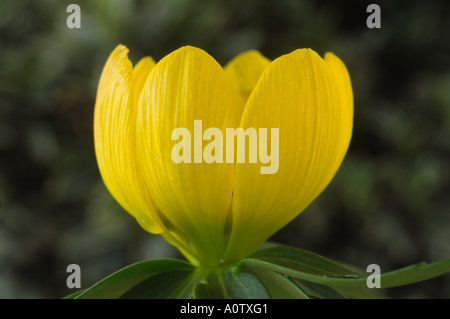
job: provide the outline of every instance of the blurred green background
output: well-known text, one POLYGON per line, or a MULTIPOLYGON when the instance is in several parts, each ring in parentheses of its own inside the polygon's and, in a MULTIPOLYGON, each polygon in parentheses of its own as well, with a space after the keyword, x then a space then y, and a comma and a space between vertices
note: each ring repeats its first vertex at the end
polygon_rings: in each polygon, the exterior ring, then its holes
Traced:
MULTIPOLYGON (((302 248, 364 268, 375 262, 385 272, 422 261, 435 261, 450 257, 450 174, 449 169, 450 141, 450 1, 375 2, 381 6, 381 29, 368 29, 366 8, 370 1, 291 1, 233 0, 77 1, 46 0, 38 1, 0 1, 0 7, 0 298, 59 298, 72 292, 66 286, 66 266, 73 263, 81 266, 82 287, 86 288, 107 275, 129 264, 149 258, 180 257, 176 250, 158 236, 146 233, 109 195, 99 175, 93 145, 93 112, 97 85, 101 70, 110 52, 119 43, 129 46, 131 59, 135 64, 143 55, 151 55, 157 60, 183 45, 190 44, 204 49, 223 64, 246 49, 258 49, 270 60, 299 48, 310 47, 322 55, 327 51, 335 52, 348 66, 352 79, 355 98, 355 118, 353 139, 347 156, 335 179, 321 196, 290 224, 274 236, 272 240, 302 248), (81 29, 68 29, 66 8, 72 2, 81 6, 81 29)), ((450 298, 450 274, 426 282, 389 290, 387 295, 397 298, 450 298)))

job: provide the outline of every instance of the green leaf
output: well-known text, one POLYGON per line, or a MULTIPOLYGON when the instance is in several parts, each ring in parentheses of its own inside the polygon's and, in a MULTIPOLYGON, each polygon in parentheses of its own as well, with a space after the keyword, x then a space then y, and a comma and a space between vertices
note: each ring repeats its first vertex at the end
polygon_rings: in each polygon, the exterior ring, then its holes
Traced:
POLYGON ((380 291, 379 289, 371 289, 367 288, 363 289, 347 287, 332 287, 346 298, 349 299, 382 299, 386 298, 380 291))
POLYGON ((329 259, 308 251, 290 247, 273 247, 257 251, 253 254, 239 262, 237 267, 240 269, 269 269, 291 277, 302 279, 313 282, 324 283, 331 279, 341 280, 343 279, 367 277, 367 275, 360 270, 329 259))
POLYGON ((323 285, 315 283, 297 279, 293 278, 292 281, 296 283, 310 298, 315 299, 343 299, 346 297, 334 289, 330 287, 323 285))
POLYGON ((198 281, 202 279, 200 272, 193 269, 178 269, 176 270, 166 271, 150 277, 133 287, 121 296, 122 299, 189 299, 194 295, 194 289, 198 281))
POLYGON ((379 289, 370 289, 366 287, 365 289, 354 288, 338 287, 331 287, 324 285, 294 278, 292 280, 299 285, 299 287, 313 299, 380 299, 385 298, 379 289))
POLYGON ((264 272, 260 272, 256 271, 256 273, 260 279, 264 278, 269 290, 272 298, 292 299, 290 298, 301 299, 311 299, 311 297, 298 285, 289 277, 279 273, 271 271, 264 272))
POLYGON ((195 289, 194 297, 201 299, 266 299, 271 297, 264 285, 258 277, 249 272, 243 271, 239 271, 234 267, 222 267, 208 270, 206 275, 203 281, 198 283, 195 289))
POLYGON ((285 282, 281 281, 276 275, 282 276, 281 274, 274 272, 268 271, 264 271, 260 272, 255 269, 251 271, 253 271, 263 283, 269 292, 272 299, 306 299, 306 296, 302 295, 302 292, 297 290, 293 291, 286 288, 285 282))
POLYGON ((81 289, 83 290, 80 290, 65 297, 63 298, 66 299, 76 299, 76 297, 77 297, 85 291, 85 289, 81 289))
POLYGON ((194 299, 213 299, 213 298, 209 290, 209 285, 205 282, 198 282, 194 289, 194 299))
MULTIPOLYGON (((367 274, 358 269, 304 250, 290 247, 273 247, 258 251, 245 259, 241 260, 238 264, 238 269, 244 269, 258 273, 271 272, 276 272, 286 276, 330 287, 355 288, 360 288, 367 289, 367 274)), ((423 263, 407 267, 381 275, 381 287, 384 288, 401 286, 425 280, 439 276, 450 271, 450 259, 429 264, 423 263)))
POLYGON ((102 280, 78 295, 74 299, 100 299, 119 298, 135 286, 153 276, 164 273, 175 271, 193 272, 196 268, 190 264, 183 261, 172 259, 159 259, 141 262, 128 266, 116 272, 102 280))
POLYGON ((413 265, 383 274, 381 276, 381 287, 383 288, 396 287, 410 284, 415 283, 433 278, 444 274, 450 272, 450 258, 445 260, 439 261, 428 264, 424 262, 413 265))

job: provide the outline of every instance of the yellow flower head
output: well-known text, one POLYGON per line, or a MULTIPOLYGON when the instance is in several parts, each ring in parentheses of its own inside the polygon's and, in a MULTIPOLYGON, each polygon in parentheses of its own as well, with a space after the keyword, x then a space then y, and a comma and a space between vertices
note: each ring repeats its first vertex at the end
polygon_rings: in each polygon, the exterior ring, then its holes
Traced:
POLYGON ((238 56, 223 68, 203 50, 189 46, 183 47, 169 54, 156 64, 150 57, 143 58, 134 68, 127 57, 128 49, 120 44, 110 55, 102 73, 97 94, 94 123, 95 147, 100 172, 107 187, 116 200, 149 232, 159 233, 178 248, 191 262, 205 266, 236 261, 255 251, 262 243, 301 212, 320 194, 333 178, 345 155, 351 138, 353 115, 353 97, 349 75, 343 62, 330 52, 323 59, 310 49, 300 49, 271 61, 256 51, 249 51, 238 56), (270 146, 276 146, 278 167, 269 174, 261 174, 264 161, 254 162, 249 154, 255 149, 261 155, 262 139, 251 147, 250 141, 244 144, 245 159, 240 161, 217 160, 222 153, 224 160, 230 147, 232 160, 239 152, 232 140, 220 141, 217 134, 207 134, 207 128, 216 128, 226 136, 226 130, 238 128, 255 130, 277 128, 276 144, 273 136, 269 134, 266 153, 270 154, 270 146), (193 135, 193 143, 184 140, 186 146, 180 154, 184 158, 200 154, 208 149, 217 161, 173 161, 173 153, 181 139, 174 138, 174 131, 181 127, 193 135), (199 133, 198 120, 203 124, 199 133))

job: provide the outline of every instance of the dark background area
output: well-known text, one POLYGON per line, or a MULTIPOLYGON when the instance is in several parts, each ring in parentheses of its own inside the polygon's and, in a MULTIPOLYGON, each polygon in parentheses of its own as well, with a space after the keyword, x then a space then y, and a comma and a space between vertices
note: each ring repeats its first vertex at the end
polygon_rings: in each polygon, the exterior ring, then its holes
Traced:
MULTIPOLYGON (((73 263, 81 265, 82 289, 131 263, 151 258, 180 257, 175 249, 158 236, 146 233, 109 195, 99 175, 93 145, 93 114, 96 90, 100 73, 109 54, 118 43, 128 45, 133 64, 146 54, 158 60, 183 45, 190 44, 204 49, 223 65, 236 55, 248 49, 258 49, 271 60, 299 48, 310 47, 322 55, 331 50, 346 63, 351 75, 355 99, 355 113, 353 139, 346 158, 334 180, 321 196, 290 224, 275 235, 271 240, 305 249, 364 268, 375 262, 385 272, 423 261, 432 262, 450 257, 450 138, 450 7, 448 1, 377 1, 381 8, 381 29, 369 29, 366 25, 368 1, 260 1, 161 0, 153 1, 62 1, 58 0, 26 1, 1 0, 0 8, 0 298, 59 298, 72 292, 66 286, 66 266, 73 263), (72 2, 81 6, 81 29, 68 29, 66 8, 72 2)), ((387 295, 396 298, 450 298, 450 274, 426 282, 388 290, 387 295)))

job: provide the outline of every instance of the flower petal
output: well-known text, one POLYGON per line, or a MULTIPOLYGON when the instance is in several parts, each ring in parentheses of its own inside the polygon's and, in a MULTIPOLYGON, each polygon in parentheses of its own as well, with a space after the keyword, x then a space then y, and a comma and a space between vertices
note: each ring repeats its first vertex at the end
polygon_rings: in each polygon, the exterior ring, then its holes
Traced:
POLYGON ((342 125, 346 127, 350 127, 350 129, 345 131, 346 135, 339 140, 343 143, 340 148, 342 151, 341 156, 338 157, 338 161, 342 161, 345 155, 349 145, 351 139, 353 123, 353 94, 350 77, 347 69, 345 65, 337 56, 330 52, 327 52, 324 57, 336 80, 339 94, 341 98, 342 102, 343 111, 340 113, 341 117, 342 125))
POLYGON ((112 195, 124 209, 132 215, 150 232, 159 233, 163 231, 164 227, 149 196, 147 188, 142 178, 136 157, 135 142, 135 130, 136 104, 134 100, 134 77, 138 78, 145 77, 145 73, 149 72, 151 66, 142 64, 140 68, 133 71, 132 65, 127 56, 128 50, 125 46, 119 45, 110 55, 103 70, 98 87, 94 117, 94 136, 95 148, 99 169, 105 184, 112 195))
MULTIPOLYGON (((187 241, 193 255, 198 257, 200 262, 205 263, 222 257, 225 246, 224 231, 231 200, 233 173, 233 163, 206 163, 202 156, 203 147, 211 142, 202 140, 202 133, 208 128, 215 127, 224 132, 226 127, 235 127, 235 116, 236 98, 230 81, 221 67, 212 57, 202 50, 189 46, 178 49, 161 60, 151 72, 143 88, 138 105, 138 121, 137 125, 138 155, 145 181, 150 185, 150 192, 157 206, 171 225, 166 227, 187 241), (182 141, 188 143, 181 153, 192 162, 175 163, 172 154, 173 148, 182 141), (183 133, 190 133, 190 136, 180 137, 180 141, 172 138, 175 129, 181 129, 183 133), (201 120, 202 130, 197 125, 193 125, 195 120, 201 120)), ((214 142, 220 137, 215 136, 214 142)))
POLYGON ((142 58, 136 65, 133 71, 134 87, 134 94, 133 92, 134 103, 137 104, 143 86, 146 81, 148 76, 150 72, 154 67, 155 65, 155 61, 149 56, 142 58))
POLYGON ((232 80, 234 85, 240 96, 240 101, 238 110, 235 112, 238 120, 238 124, 240 123, 241 117, 246 103, 258 80, 265 69, 269 66, 271 61, 265 57, 258 51, 254 50, 249 50, 237 56, 226 65, 224 69, 227 74, 232 80))
MULTIPOLYGON (((291 220, 308 206, 324 189, 328 185, 338 168, 347 149, 352 128, 351 122, 352 106, 347 100, 351 87, 344 83, 345 74, 336 61, 331 61, 331 67, 311 49, 300 49, 275 60, 263 74, 251 95, 245 108, 241 123, 242 128, 279 128, 279 169, 273 174, 261 174, 261 167, 273 164, 249 163, 237 163, 235 167, 235 177, 233 193, 233 227, 225 259, 241 258, 255 250, 268 238, 291 220), (347 98, 337 91, 345 87, 347 98)), ((267 145, 269 150, 272 142, 270 138, 267 145)), ((276 156, 272 153, 272 161, 276 161, 276 156)))

